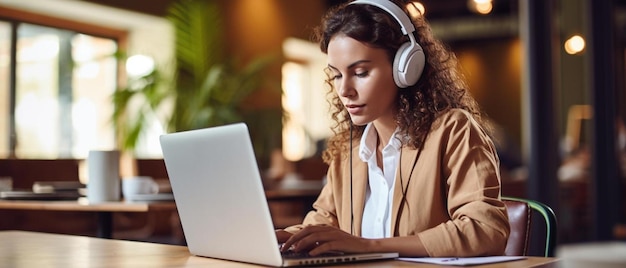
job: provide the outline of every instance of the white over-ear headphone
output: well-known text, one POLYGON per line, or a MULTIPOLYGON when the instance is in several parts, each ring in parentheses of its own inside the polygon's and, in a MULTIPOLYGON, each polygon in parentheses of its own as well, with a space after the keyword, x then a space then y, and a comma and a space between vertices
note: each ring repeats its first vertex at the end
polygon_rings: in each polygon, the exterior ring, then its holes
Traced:
POLYGON ((385 11, 394 17, 401 27, 403 34, 409 37, 409 42, 402 44, 396 53, 393 64, 393 75, 396 85, 401 88, 405 88, 416 84, 420 77, 423 71, 425 63, 425 56, 421 47, 417 42, 414 35, 415 29, 411 20, 408 16, 402 9, 392 2, 387 0, 357 0, 349 4, 366 4, 375 6, 385 11))

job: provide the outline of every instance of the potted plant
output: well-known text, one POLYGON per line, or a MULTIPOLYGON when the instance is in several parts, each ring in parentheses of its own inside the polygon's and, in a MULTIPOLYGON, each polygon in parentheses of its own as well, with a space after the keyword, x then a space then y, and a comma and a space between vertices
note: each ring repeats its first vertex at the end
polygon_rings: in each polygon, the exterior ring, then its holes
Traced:
POLYGON ((173 75, 164 75, 164 66, 158 66, 151 72, 146 75, 129 79, 126 86, 116 91, 113 97, 115 106, 113 117, 119 139, 120 147, 124 150, 133 151, 142 133, 146 127, 146 119, 164 110, 167 115, 164 124, 169 132, 195 129, 243 121, 249 123, 251 133, 257 155, 265 155, 277 138, 279 139, 282 127, 282 109, 273 109, 262 111, 247 110, 241 105, 251 94, 262 88, 280 88, 270 84, 261 73, 275 58, 271 56, 257 57, 242 67, 236 59, 225 59, 222 46, 220 9, 214 1, 179 0, 174 2, 168 10, 167 19, 173 24, 175 35, 175 61, 173 75))

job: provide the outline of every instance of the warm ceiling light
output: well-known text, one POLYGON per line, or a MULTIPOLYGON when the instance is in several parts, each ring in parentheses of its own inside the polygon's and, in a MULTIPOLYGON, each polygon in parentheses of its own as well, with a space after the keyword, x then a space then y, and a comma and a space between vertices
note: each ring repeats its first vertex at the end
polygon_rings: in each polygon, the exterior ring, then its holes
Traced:
POLYGON ((424 5, 420 2, 416 1, 412 1, 407 4, 407 8, 409 12, 412 17, 417 17, 421 16, 425 14, 425 9, 424 5))
POLYGON ((468 0, 468 8, 474 12, 485 15, 491 13, 492 9, 493 9, 492 0, 468 0))
POLYGON ((476 6, 476 11, 481 14, 488 14, 491 12, 493 7, 491 3, 477 3, 476 6))
POLYGON ((584 50, 585 46, 585 42, 584 38, 579 35, 574 35, 565 41, 564 46, 565 51, 569 54, 571 55, 578 54, 584 50))

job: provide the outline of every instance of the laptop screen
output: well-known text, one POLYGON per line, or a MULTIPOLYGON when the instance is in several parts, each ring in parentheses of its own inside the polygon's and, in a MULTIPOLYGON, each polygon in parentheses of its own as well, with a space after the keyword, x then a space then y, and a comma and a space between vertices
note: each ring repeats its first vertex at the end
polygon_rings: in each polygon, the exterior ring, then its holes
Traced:
POLYGON ((184 233, 190 252, 195 255, 278 266, 282 262, 272 221, 247 126, 243 123, 162 135, 160 139, 165 162, 184 233))

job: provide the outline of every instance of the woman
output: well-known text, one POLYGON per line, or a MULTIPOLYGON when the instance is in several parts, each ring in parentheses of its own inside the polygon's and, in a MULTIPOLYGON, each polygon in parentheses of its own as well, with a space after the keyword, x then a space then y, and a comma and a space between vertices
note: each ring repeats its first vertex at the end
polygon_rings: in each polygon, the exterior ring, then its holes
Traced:
POLYGON ((358 252, 397 252, 402 256, 478 256, 503 254, 509 233, 507 211, 500 199, 499 161, 492 142, 483 128, 479 108, 466 89, 466 85, 458 71, 456 57, 432 36, 429 26, 421 16, 411 20, 400 2, 393 3, 386 0, 360 0, 331 9, 316 32, 323 52, 328 55, 328 71, 332 100, 332 117, 336 123, 333 128, 335 135, 329 139, 324 159, 329 165, 327 183, 302 224, 275 231, 280 242, 284 242, 282 250, 303 251, 315 255, 330 251, 358 252), (407 68, 396 58, 409 49, 407 68), (396 69, 409 70, 404 75, 396 69))

